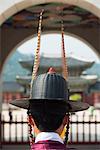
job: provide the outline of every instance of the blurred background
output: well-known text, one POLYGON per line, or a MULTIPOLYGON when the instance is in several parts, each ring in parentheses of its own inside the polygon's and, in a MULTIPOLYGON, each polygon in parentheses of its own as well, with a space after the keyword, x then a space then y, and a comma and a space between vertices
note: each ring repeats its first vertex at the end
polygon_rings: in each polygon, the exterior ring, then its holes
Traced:
POLYGON ((18 4, 16 0, 12 8, 9 4, 13 4, 13 2, 9 3, 5 0, 5 4, 2 0, 0 6, 1 10, 1 28, 0 32, 1 36, 1 77, 0 88, 1 92, 0 101, 1 105, 0 122, 0 142, 2 149, 8 148, 12 150, 15 146, 17 150, 20 149, 18 145, 22 146, 25 145, 23 149, 29 149, 28 127, 27 124, 27 114, 26 110, 20 109, 9 104, 9 102, 15 99, 19 99, 25 97, 29 97, 29 93, 32 70, 35 55, 35 51, 37 47, 37 34, 38 26, 39 14, 42 8, 44 9, 42 25, 42 32, 40 52, 40 66, 38 71, 38 75, 39 74, 47 72, 48 68, 52 66, 58 73, 62 73, 61 37, 61 20, 63 20, 64 26, 65 36, 64 36, 66 55, 66 60, 68 68, 68 84, 70 91, 70 100, 87 102, 91 106, 88 110, 76 113, 71 114, 71 119, 69 139, 69 146, 74 148, 89 149, 100 149, 99 145, 100 143, 100 43, 100 17, 98 12, 100 12, 100 2, 97 0, 91 4, 84 2, 84 0, 70 3, 66 0, 65 3, 51 2, 48 0, 48 3, 42 3, 42 1, 37 1, 37 5, 33 0, 32 4, 26 2, 26 5, 24 2, 18 4), (7 9, 10 11, 4 11, 7 9), (9 5, 9 10, 7 8, 9 5), (16 12, 15 10, 16 5, 16 12))

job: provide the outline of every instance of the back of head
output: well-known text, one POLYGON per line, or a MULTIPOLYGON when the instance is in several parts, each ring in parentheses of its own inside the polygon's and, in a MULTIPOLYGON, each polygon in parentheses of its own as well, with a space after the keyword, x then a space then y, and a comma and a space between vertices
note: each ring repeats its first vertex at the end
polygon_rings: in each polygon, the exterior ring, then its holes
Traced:
POLYGON ((62 121, 65 115, 52 114, 48 113, 44 115, 44 113, 38 113, 36 114, 32 114, 32 116, 38 129, 43 132, 43 131, 46 132, 51 132, 55 131, 59 128, 62 123, 62 121))
POLYGON ((58 129, 62 123, 64 117, 66 113, 66 106, 64 101, 63 103, 59 101, 60 102, 51 101, 53 102, 49 101, 43 101, 43 103, 36 102, 35 104, 31 102, 30 103, 30 112, 34 120, 37 127, 40 131, 51 132, 52 132, 58 129), (61 113, 60 114, 58 110, 59 110, 61 109, 61 113), (63 108, 63 112, 62 109, 60 108, 63 108), (33 106, 34 104, 35 106, 33 106), (34 107, 34 109, 32 108, 34 107))

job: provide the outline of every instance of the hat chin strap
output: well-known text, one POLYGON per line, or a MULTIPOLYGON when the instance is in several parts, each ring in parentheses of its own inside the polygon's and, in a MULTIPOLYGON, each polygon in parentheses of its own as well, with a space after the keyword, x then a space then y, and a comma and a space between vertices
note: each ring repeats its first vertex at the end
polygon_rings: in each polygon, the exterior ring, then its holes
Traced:
POLYGON ((68 138, 69 134, 70 122, 70 114, 68 114, 68 122, 66 126, 66 130, 65 135, 64 144, 67 145, 68 144, 68 140, 69 136, 68 138))
POLYGON ((32 146, 34 144, 35 140, 35 133, 33 134, 32 126, 30 122, 32 122, 29 120, 31 120, 30 116, 31 116, 30 110, 28 109, 27 113, 28 117, 27 115, 28 127, 28 128, 29 133, 28 131, 29 135, 30 146, 32 146))

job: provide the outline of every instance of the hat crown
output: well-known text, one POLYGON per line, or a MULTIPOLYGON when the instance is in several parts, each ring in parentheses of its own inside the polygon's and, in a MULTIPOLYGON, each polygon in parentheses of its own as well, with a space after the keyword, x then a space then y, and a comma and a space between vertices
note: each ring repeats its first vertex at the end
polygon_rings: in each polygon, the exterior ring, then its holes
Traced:
POLYGON ((50 73, 40 75, 35 79, 32 85, 32 97, 27 99, 15 100, 10 103, 11 104, 15 105, 15 106, 27 109, 32 105, 34 112, 41 111, 41 105, 45 107, 46 110, 48 110, 48 108, 49 107, 51 111, 54 110, 53 112, 57 113, 62 114, 66 112, 72 112, 81 111, 86 109, 89 108, 89 105, 85 103, 79 102, 79 101, 77 102, 69 101, 69 92, 67 83, 65 79, 60 75, 52 72, 53 73, 48 72, 50 73), (38 111, 37 109, 38 106, 38 111), (48 107, 46 106, 48 105, 48 107))
POLYGON ((32 99, 51 99, 60 100, 62 99, 66 101, 67 99, 68 101, 68 88, 66 80, 60 75, 54 72, 49 73, 51 72, 49 71, 48 73, 40 75, 34 80, 32 87, 32 99))

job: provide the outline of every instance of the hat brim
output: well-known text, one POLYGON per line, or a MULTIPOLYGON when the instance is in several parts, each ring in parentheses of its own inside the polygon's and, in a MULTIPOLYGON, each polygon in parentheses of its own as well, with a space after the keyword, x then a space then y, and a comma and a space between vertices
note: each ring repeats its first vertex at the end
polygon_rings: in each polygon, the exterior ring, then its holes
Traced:
MULTIPOLYGON (((81 111, 85 110, 89 108, 89 104, 79 101, 76 101, 68 100, 66 103, 67 106, 67 102, 71 107, 68 111, 69 112, 74 112, 81 111)), ((22 99, 17 99, 10 102, 10 104, 11 104, 18 107, 25 109, 28 109, 29 107, 29 101, 33 100, 33 99, 31 99, 24 98, 22 99)), ((35 102, 35 100, 37 101, 37 100, 41 100, 40 99, 34 99, 34 100, 33 102, 35 102)), ((59 101, 58 98, 57 100, 59 101)))

